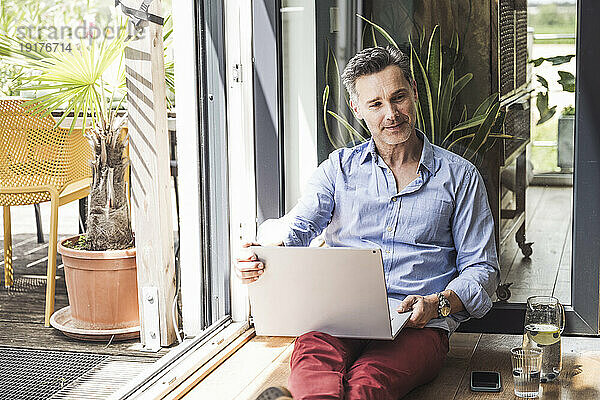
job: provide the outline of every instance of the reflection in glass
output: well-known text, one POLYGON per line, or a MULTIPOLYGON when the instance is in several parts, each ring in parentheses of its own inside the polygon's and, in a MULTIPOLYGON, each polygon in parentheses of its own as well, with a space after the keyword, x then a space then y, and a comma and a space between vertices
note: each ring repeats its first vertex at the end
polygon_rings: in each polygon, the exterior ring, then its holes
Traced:
POLYGON ((313 88, 315 80, 315 8, 314 1, 292 0, 283 0, 281 8, 282 36, 283 114, 284 147, 284 171, 296 171, 286 174, 285 184, 286 212, 294 206, 304 185, 317 164, 317 154, 315 150, 316 136, 315 128, 316 124, 316 101, 313 88))
POLYGON ((534 242, 531 258, 523 258, 509 241, 501 248, 501 261, 503 265, 503 284, 513 282, 511 302, 524 302, 531 295, 556 296, 562 304, 571 304, 572 236, 572 227, 574 136, 574 78, 576 61, 575 56, 576 4, 573 0, 570 5, 563 2, 559 4, 530 4, 528 8, 529 46, 532 74, 530 87, 533 91, 531 142, 528 146, 528 183, 526 202, 526 219, 527 241, 534 242))
MULTIPOLYGON (((527 0, 439 0, 435 1, 395 0, 376 0, 325 2, 285 0, 282 7, 286 189, 287 208, 293 205, 312 169, 336 148, 354 145, 369 138, 369 133, 353 115, 339 77, 349 58, 362 48, 392 43, 413 56, 413 69, 417 82, 421 112, 419 127, 435 143, 470 159, 479 169, 486 183, 490 205, 494 216, 502 274, 502 285, 495 300, 523 302, 531 295, 557 296, 562 304, 570 304, 572 197, 572 151, 567 144, 558 156, 557 118, 565 105, 573 102, 573 93, 563 92, 558 73, 546 68, 574 72, 575 59, 553 68, 548 60, 535 67, 527 61, 536 58, 575 53, 574 40, 541 38, 533 35, 574 32, 574 17, 563 19, 564 6, 527 6, 527 0), (483 119, 498 109, 498 114, 490 127, 481 134, 480 123, 464 129, 452 129, 473 118, 483 119), (437 67, 429 62, 438 42, 441 53, 440 77, 437 81, 428 71, 437 67), (537 75, 547 74, 548 90, 537 75), (288 181, 287 177, 295 168, 300 171, 288 181), (548 117, 548 121, 538 125, 539 119, 548 117), (434 113, 428 116, 429 104, 434 113)), ((568 12, 574 16, 576 4, 571 4, 568 12)), ((570 84, 565 74, 562 84, 570 84)))

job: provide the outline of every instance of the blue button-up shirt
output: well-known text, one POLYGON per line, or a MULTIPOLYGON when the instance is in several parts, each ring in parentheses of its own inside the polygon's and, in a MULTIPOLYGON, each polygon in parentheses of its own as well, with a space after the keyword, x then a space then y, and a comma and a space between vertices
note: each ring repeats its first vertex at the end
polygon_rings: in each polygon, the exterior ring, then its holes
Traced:
POLYGON ((410 294, 427 295, 449 289, 453 290, 465 306, 465 310, 444 319, 433 319, 426 326, 443 328, 452 333, 459 323, 471 317, 481 318, 492 308, 491 297, 499 282, 499 271, 494 236, 494 226, 483 181, 476 168, 468 161, 451 152, 431 144, 423 134, 417 131, 417 135, 424 142, 418 170, 419 176, 399 192, 393 173, 378 154, 372 139, 353 148, 343 148, 333 152, 316 170, 299 202, 283 219, 287 232, 283 241, 285 246, 306 246, 326 228, 325 243, 330 246, 381 248, 389 302, 394 306, 410 294))

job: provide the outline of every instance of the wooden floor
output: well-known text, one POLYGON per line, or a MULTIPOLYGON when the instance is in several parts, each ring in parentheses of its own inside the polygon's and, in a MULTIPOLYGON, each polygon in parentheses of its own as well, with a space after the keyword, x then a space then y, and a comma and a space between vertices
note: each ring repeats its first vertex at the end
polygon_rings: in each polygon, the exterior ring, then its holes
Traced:
POLYGON ((533 253, 530 258, 524 258, 515 241, 511 238, 499 252, 499 257, 501 268, 501 283, 513 282, 510 288, 512 295, 508 302, 524 303, 528 297, 534 295, 548 295, 557 297, 562 304, 571 304, 570 282, 571 274, 572 208, 572 187, 552 187, 530 186, 527 190, 526 201, 526 242, 533 242, 533 253))
MULTIPOLYGON (((527 240, 535 242, 530 260, 523 258, 515 242, 511 240, 500 251, 502 282, 513 282, 511 302, 523 302, 529 296, 536 294, 548 294, 557 296, 563 304, 570 304, 571 214, 571 188, 529 187, 527 199, 527 240)), ((33 234, 18 234, 13 234, 15 282, 13 289, 0 288, 0 346, 6 346, 96 353, 117 356, 131 356, 146 360, 155 359, 166 353, 164 349, 159 353, 144 353, 132 348, 138 341, 103 343, 83 342, 65 337, 61 332, 43 326, 47 245, 38 245, 33 234)), ((432 399, 513 398, 508 349, 520 342, 520 337, 512 336, 468 334, 453 334, 451 341, 452 348, 445 367, 436 381, 411 393, 407 399, 432 399), (472 369, 501 370, 505 388, 503 394, 487 395, 472 394, 468 388, 468 375, 472 369)), ((284 338, 255 338, 232 356, 220 367, 191 391, 187 398, 252 399, 265 387, 286 383, 289 370, 289 359, 293 346, 291 340, 284 338)), ((600 376, 591 372, 600 366, 600 347, 600 339, 586 338, 564 338, 565 368, 560 383, 544 385, 545 399, 600 399, 600 376)), ((57 274, 56 310, 68 304, 63 270, 59 267, 57 274)))
MULTIPOLYGON (((47 259, 47 236, 46 243, 42 245, 38 244, 34 234, 15 234, 13 238, 13 262, 15 281, 13 288, 5 289, 3 279, 0 291, 0 346, 8 346, 47 350, 60 350, 124 356, 132 356, 147 359, 157 359, 168 351, 164 349, 158 353, 146 353, 132 348, 139 340, 121 342, 101 343, 85 342, 69 338, 53 328, 44 328, 45 279, 47 259)), ((55 310, 68 306, 68 302, 63 269, 59 266, 57 270, 55 310)), ((4 265, 2 261, 0 268, 3 277, 4 265)), ((60 266, 61 260, 59 255, 57 264, 60 266)), ((0 252, 3 247, 0 243, 0 252)))
MULTIPOLYGON (((510 359, 510 348, 521 345, 522 337, 517 335, 473 334, 456 333, 451 336, 450 349, 444 367, 437 378, 432 382, 416 389, 406 396, 405 400, 504 399, 514 399, 514 390, 510 359), (501 373, 503 388, 502 393, 477 393, 469 391, 470 373, 474 370, 484 370, 497 371, 501 373)), ((210 398, 217 399, 253 400, 266 387, 280 385, 286 386, 289 373, 289 361, 294 342, 290 338, 270 337, 256 337, 235 353, 184 397, 186 400, 210 398)), ((555 382, 542 384, 543 392, 542 399, 600 400, 600 376, 597 372, 600 367, 600 338, 563 337, 563 369, 559 377, 555 382)))
MULTIPOLYGON (((572 188, 531 186, 527 193, 526 234, 528 242, 534 242, 532 256, 528 259, 524 258, 515 241, 511 240, 500 250, 501 278, 502 283, 512 282, 510 302, 525 302, 528 297, 534 295, 554 295, 564 304, 570 304, 571 245, 572 231, 572 188)), ((520 345, 523 337, 514 335, 472 334, 455 333, 451 338, 451 349, 443 370, 434 382, 414 390, 405 398, 410 400, 477 399, 513 399, 513 384, 509 354, 510 348, 520 345), (469 384, 471 370, 495 370, 501 372, 504 387, 503 392, 494 394, 471 393, 469 384)), ((185 399, 210 398, 243 400, 253 399, 266 387, 277 385, 286 385, 289 372, 289 359, 294 346, 290 338, 256 337, 235 353, 189 392, 185 399)), ((600 375, 595 373, 600 366, 600 338, 564 337, 563 342, 563 370, 557 382, 543 384, 543 399, 600 400, 600 375)))

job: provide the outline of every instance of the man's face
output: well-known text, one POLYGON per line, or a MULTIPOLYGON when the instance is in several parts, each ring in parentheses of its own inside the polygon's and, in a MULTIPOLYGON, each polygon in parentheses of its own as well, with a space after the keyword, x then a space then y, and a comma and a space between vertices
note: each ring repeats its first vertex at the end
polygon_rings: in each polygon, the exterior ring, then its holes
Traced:
POLYGON ((351 105, 359 119, 363 119, 376 142, 383 142, 393 146, 406 142, 414 132, 416 121, 416 106, 417 96, 416 87, 407 81, 399 66, 389 66, 382 71, 372 74, 359 77, 354 84, 358 98, 351 101, 351 105))

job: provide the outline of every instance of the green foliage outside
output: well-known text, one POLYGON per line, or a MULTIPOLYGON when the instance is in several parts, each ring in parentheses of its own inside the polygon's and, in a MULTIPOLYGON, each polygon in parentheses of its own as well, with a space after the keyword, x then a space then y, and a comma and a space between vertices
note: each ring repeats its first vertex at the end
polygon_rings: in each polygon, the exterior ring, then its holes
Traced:
MULTIPOLYGON (((532 146, 532 150, 529 155, 531 161, 533 165, 535 172, 556 172, 559 170, 557 166, 557 146, 532 146)), ((532 140, 535 142, 552 142, 557 140, 558 118, 556 117, 543 124, 537 126, 533 125, 532 140)))
MULTIPOLYGON (((533 106, 532 133, 532 142, 557 142, 558 118, 565 105, 574 104, 574 97, 572 93, 565 92, 575 83, 570 77, 564 78, 557 72, 568 67, 564 66, 550 67, 550 63, 543 63, 540 68, 534 68, 534 80, 536 74, 541 75, 550 83, 551 89, 543 88, 543 83, 537 83, 539 90, 549 93, 549 111, 554 108, 554 112, 550 112, 546 117, 539 115, 538 107, 533 106), (540 118, 546 119, 543 123, 536 125, 540 118), (561 84, 559 89, 557 83, 561 84)), ((534 28, 534 34, 576 34, 577 28, 576 6, 572 4, 548 4, 529 7, 528 16, 528 25, 534 28)), ((557 166, 557 148, 552 146, 532 146, 529 156, 534 166, 535 173, 550 172, 556 172, 560 170, 557 166)), ((553 56, 564 56, 575 53, 574 49, 575 39, 546 39, 542 40, 536 39, 534 43, 534 54, 542 52, 546 57, 553 56), (554 45, 562 45, 554 51, 540 51, 537 46, 552 46, 554 45), (573 45, 572 49, 566 50, 564 45, 573 45)))
MULTIPOLYGON (((21 39, 33 42, 41 43, 49 41, 66 44, 66 40, 56 38, 57 35, 61 35, 65 32, 63 28, 80 24, 84 21, 93 22, 99 26, 105 26, 114 20, 116 13, 113 0, 92 1, 88 0, 72 0, 68 1, 50 0, 0 0, 0 32, 6 34, 9 38, 21 39)), ((9 62, 1 62, 0 67, 0 96, 15 96, 20 94, 16 88, 22 84, 22 75, 23 69, 9 62)), ((0 57, 6 55, 0 53, 0 57)))
MULTIPOLYGON (((528 18, 528 25, 534 28, 536 34, 576 34, 576 7, 572 4, 547 4, 533 7, 529 7, 528 18)), ((561 43, 566 44, 575 43, 575 39, 560 39, 542 40, 536 39, 535 43, 561 43)))
MULTIPOLYGON (((27 9, 14 12, 18 7, 12 3, 11 14, 3 14, 2 27, 0 34, 0 59, 3 65, 13 68, 3 70, 9 94, 29 93, 35 96, 27 103, 33 112, 46 115, 57 110, 63 112, 56 124, 62 123, 70 111, 75 116, 70 125, 71 131, 81 119, 81 126, 86 127, 84 135, 90 142, 94 155, 91 161, 92 177, 89 199, 88 228, 85 242, 81 243, 88 250, 113 250, 130 248, 134 243, 128 206, 126 176, 129 161, 125 150, 127 145, 127 134, 121 129, 127 121, 127 114, 120 115, 121 106, 126 99, 124 58, 125 48, 133 30, 126 28, 126 19, 113 7, 104 23, 100 23, 101 14, 96 15, 99 19, 75 13, 70 14, 81 33, 66 37, 57 35, 55 30, 72 25, 64 21, 65 16, 44 19, 44 15, 51 16, 60 5, 50 1, 42 2, 46 7, 42 13, 38 13, 40 4, 26 0, 27 9), (48 47, 49 42, 62 42, 62 46, 48 47), (67 50, 63 41, 71 43, 67 50), (86 36, 86 32, 90 32, 93 36, 86 36), (91 29, 84 29, 98 27, 95 32, 91 29)), ((163 32, 165 40, 169 40, 173 28, 167 26, 163 32)), ((82 12, 89 11, 90 1, 82 1, 82 12)), ((167 61, 166 68, 173 70, 167 61)), ((167 75, 167 83, 172 82, 167 75)), ((165 21, 170 24, 170 18, 165 21)))
MULTIPOLYGON (((13 41, 11 54, 7 54, 6 47, 0 49, 0 96, 21 96, 29 98, 34 94, 18 90, 32 73, 26 65, 16 63, 11 60, 15 49, 25 58, 39 59, 46 57, 54 58, 64 51, 71 51, 82 43, 91 46, 91 39, 81 40, 82 32, 91 27, 96 27, 101 30, 113 31, 123 24, 124 17, 113 0, 0 0, 0 35, 13 41)), ((168 93, 168 107, 174 107, 174 63, 170 52, 166 51, 165 68, 168 93)), ((172 18, 166 17, 163 31, 165 48, 172 43, 172 18)), ((171 8, 171 0, 162 0, 164 14, 168 15, 171 8)), ((99 37, 98 42, 103 40, 99 37)))

